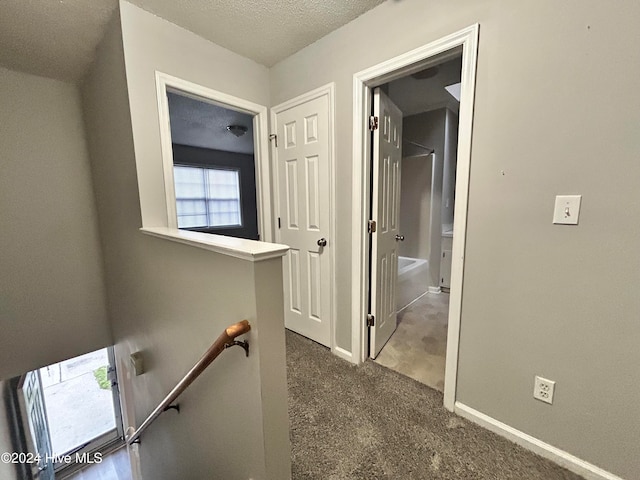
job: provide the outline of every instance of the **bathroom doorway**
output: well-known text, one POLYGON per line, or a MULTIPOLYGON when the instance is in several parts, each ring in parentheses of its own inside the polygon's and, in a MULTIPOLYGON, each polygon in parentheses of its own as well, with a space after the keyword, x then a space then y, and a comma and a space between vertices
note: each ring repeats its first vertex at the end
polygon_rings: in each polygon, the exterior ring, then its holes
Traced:
MULTIPOLYGON (((376 245, 376 234, 372 235, 371 304, 382 303, 380 297, 395 292, 395 309, 389 312, 388 338, 375 338, 375 332, 370 339, 370 355, 376 362, 440 391, 444 391, 449 309, 449 297, 454 214, 462 56, 460 52, 421 70, 384 84, 374 90, 374 107, 376 103, 375 95, 381 95, 402 113, 401 125, 395 127, 393 119, 387 120, 384 105, 380 113, 381 131, 380 142, 385 142, 385 129, 390 128, 390 139, 396 132, 401 135, 397 199, 393 198, 395 186, 375 188, 387 171, 386 160, 376 153, 376 137, 374 131, 374 149, 372 160, 373 183, 371 205, 374 218, 387 215, 391 227, 397 217, 397 230, 394 234, 395 242, 384 261, 396 276, 385 289, 376 289, 377 279, 376 262, 382 258, 376 245), (376 212, 377 205, 389 209, 387 213, 376 212), (389 194, 389 199, 380 198, 389 194)), ((396 171, 392 160, 390 171, 396 171)))

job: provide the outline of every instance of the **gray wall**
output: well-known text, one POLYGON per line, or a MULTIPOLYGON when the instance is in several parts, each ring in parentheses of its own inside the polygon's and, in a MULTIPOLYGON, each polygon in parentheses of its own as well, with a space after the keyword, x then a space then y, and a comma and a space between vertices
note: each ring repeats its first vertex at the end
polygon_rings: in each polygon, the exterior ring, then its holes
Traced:
MULTIPOLYGON (((0 380, 0 453, 15 451, 11 439, 10 429, 7 414, 8 414, 5 399, 6 391, 5 393, 6 383, 0 380)), ((0 477, 4 480, 17 480, 18 478, 17 470, 14 464, 0 462, 0 477)))
POLYGON ((447 108, 446 113, 443 176, 442 207, 442 225, 453 225, 454 216, 455 194, 456 169, 457 165, 458 127, 459 118, 456 113, 447 108))
POLYGON ((0 148, 2 163, 0 179, 0 267, 0 325, 2 347, 0 351, 0 379, 12 377, 27 371, 109 345, 112 341, 106 314, 101 255, 96 219, 96 213, 81 113, 80 98, 77 88, 69 84, 0 68, 0 148))
POLYGON ((255 96, 253 90, 243 91, 243 81, 236 82, 230 92, 226 89, 232 78, 264 76, 263 94, 267 97, 266 70, 234 68, 232 54, 125 2, 121 4, 121 19, 115 18, 98 51, 97 59, 82 89, 96 195, 105 256, 107 290, 119 365, 126 365, 131 352, 142 351, 148 372, 135 378, 126 368, 121 374, 126 403, 126 426, 138 426, 164 396, 193 365, 226 326, 245 318, 251 322, 251 356, 246 359, 241 349, 225 352, 180 398, 181 412, 162 415, 143 436, 141 445, 135 449, 144 479, 209 478, 213 473, 221 478, 285 479, 290 475, 286 389, 281 260, 277 259, 254 263, 145 235, 138 231, 142 223, 138 186, 162 190, 150 180, 161 166, 153 70, 157 69, 240 96, 255 96))
POLYGON ((431 180, 431 197, 429 217, 429 247, 428 256, 429 264, 428 275, 428 286, 436 288, 440 286, 441 235, 442 229, 442 208, 443 174, 445 151, 445 131, 446 109, 442 108, 403 118, 403 138, 434 149, 431 180))
POLYGON ((134 143, 142 219, 145 226, 167 226, 166 200, 161 159, 161 147, 155 81, 155 72, 159 71, 203 86, 265 106, 269 106, 269 79, 266 67, 240 56, 142 10, 127 2, 121 0, 125 58, 134 138, 145 139, 134 143))
MULTIPOLYGON (((640 468, 640 431, 638 366, 640 362, 640 297, 635 293, 640 281, 640 199, 638 192, 640 137, 640 96, 637 92, 640 3, 634 0, 622 0, 614 6, 597 0, 539 1, 469 0, 445 1, 402 0, 385 3, 271 68, 271 103, 276 104, 332 81, 336 82, 337 203, 342 206, 337 226, 336 253, 338 264, 351 264, 352 122, 352 74, 477 22, 481 25, 472 152, 458 384, 458 401, 623 477, 635 479, 640 468), (570 227, 551 225, 555 194, 583 194, 580 226, 570 227), (536 373, 557 381, 555 402, 552 407, 532 399, 533 378, 536 373), (376 45, 354 39, 368 38, 377 31, 376 45)), ((351 272, 347 269, 338 272, 338 338, 340 347, 350 348, 351 272)))
POLYGON ((430 243, 430 221, 431 199, 432 161, 433 155, 403 158, 401 169, 400 231, 406 238, 399 246, 399 255, 408 257, 428 260, 430 243))

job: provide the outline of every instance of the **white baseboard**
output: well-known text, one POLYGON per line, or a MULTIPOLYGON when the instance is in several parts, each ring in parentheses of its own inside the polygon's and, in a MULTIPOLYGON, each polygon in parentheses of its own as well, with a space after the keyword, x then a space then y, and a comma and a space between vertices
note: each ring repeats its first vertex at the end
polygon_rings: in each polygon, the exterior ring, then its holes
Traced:
POLYGON ((428 293, 435 294, 439 294, 441 293, 441 289, 442 288, 438 287, 429 286, 428 289, 428 293))
POLYGON ((332 350, 332 353, 337 356, 351 363, 357 363, 355 362, 354 362, 352 353, 340 347, 336 346, 334 346, 332 350))
POLYGON ((457 401, 454 409, 455 413, 513 442, 539 455, 552 461, 576 474, 583 476, 586 480, 625 480, 581 459, 501 422, 457 401))

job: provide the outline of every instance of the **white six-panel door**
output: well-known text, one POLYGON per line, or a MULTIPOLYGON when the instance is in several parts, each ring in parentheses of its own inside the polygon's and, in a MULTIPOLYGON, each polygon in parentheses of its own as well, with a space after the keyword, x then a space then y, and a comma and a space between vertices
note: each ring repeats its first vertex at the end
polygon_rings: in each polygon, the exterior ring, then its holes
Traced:
POLYGON ((325 94, 299 103, 289 101, 286 108, 273 107, 273 128, 277 133, 276 163, 278 216, 277 235, 278 242, 288 245, 290 249, 283 261, 284 276, 285 327, 326 346, 331 346, 331 265, 330 254, 333 249, 330 224, 332 216, 330 209, 330 162, 331 146, 329 118, 329 95, 325 94))
POLYGON ((375 358, 396 329, 397 323, 396 294, 398 263, 399 220, 402 129, 402 111, 377 87, 374 91, 374 114, 379 120, 378 129, 373 131, 373 155, 372 174, 373 178, 372 203, 372 217, 377 223, 376 231, 372 235, 371 256, 371 311, 374 316, 374 325, 370 330, 370 357, 375 358))

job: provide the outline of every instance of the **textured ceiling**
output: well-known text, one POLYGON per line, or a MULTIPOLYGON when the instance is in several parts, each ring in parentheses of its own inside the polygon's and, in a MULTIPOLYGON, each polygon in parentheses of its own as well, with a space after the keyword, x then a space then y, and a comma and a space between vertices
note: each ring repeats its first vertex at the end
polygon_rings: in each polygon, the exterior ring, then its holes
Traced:
POLYGON ((239 112, 174 93, 168 93, 172 142, 179 144, 240 153, 253 154, 253 119, 251 115, 239 112), (239 125, 247 127, 247 131, 242 137, 237 137, 228 131, 226 127, 230 125, 239 125))
MULTIPOLYGON (((230 50, 268 66, 272 65, 310 44, 379 4, 385 0, 132 0, 131 3, 170 21, 230 50)), ((68 81, 79 81, 89 65, 109 19, 117 4, 117 0, 0 0, 0 64, 12 69, 68 81)))
POLYGON ((113 12, 117 6, 117 0, 0 0, 0 64, 11 69, 72 82, 78 80, 92 61, 96 47, 113 12))
POLYGON ((131 0, 138 6, 189 30, 213 42, 269 67, 297 51, 310 44, 383 2, 384 0, 179 0, 131 0))

